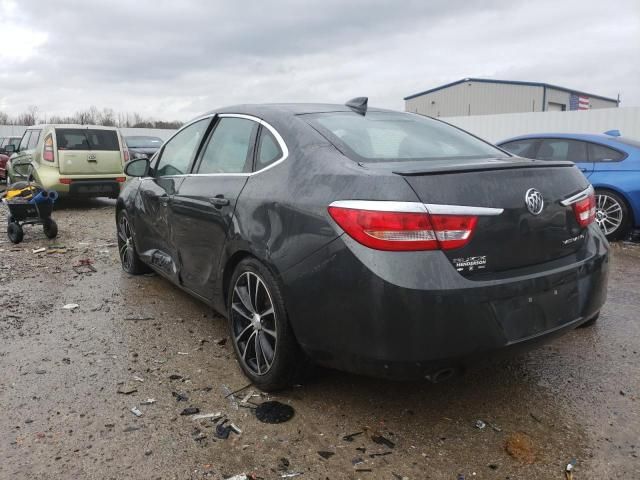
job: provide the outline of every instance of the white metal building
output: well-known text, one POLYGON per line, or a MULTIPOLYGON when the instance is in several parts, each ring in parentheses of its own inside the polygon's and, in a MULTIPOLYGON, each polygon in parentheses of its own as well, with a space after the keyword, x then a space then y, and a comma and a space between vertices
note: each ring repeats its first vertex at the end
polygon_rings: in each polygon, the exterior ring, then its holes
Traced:
POLYGON ((528 112, 585 110, 618 107, 619 100, 543 83, 472 78, 460 80, 405 97, 405 111, 436 117, 443 117, 528 112))

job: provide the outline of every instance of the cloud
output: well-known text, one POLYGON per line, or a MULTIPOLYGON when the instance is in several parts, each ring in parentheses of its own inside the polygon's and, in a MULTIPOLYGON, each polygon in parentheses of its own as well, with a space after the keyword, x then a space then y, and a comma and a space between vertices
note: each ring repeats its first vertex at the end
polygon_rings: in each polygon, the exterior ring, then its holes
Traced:
POLYGON ((640 65, 635 60, 640 42, 640 8, 634 0, 617 1, 616 8, 594 1, 537 2, 483 1, 347 1, 330 0, 303 2, 293 0, 216 2, 192 0, 177 2, 147 0, 98 2, 75 0, 8 2, 0 0, 0 18, 11 17, 10 26, 31 42, 23 42, 25 50, 3 58, 0 79, 0 109, 13 113, 37 103, 41 112, 63 114, 92 105, 111 107, 120 111, 137 111, 156 118, 184 120, 218 106, 251 102, 310 101, 342 103, 353 96, 369 95, 371 105, 403 109, 403 96, 467 76, 476 76, 548 82, 607 96, 622 95, 623 105, 640 105, 640 65))

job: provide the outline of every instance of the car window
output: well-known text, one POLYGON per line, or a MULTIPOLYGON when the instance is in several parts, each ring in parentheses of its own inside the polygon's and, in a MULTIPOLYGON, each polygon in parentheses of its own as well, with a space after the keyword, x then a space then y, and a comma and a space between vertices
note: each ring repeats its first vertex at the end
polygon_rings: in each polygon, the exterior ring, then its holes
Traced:
POLYGON ((31 132, 30 130, 26 130, 20 142, 18 150, 22 151, 27 149, 27 145, 28 145, 31 132))
POLYGON ((528 139, 526 140, 518 140, 500 145, 500 147, 515 155, 522 157, 529 158, 535 158, 535 147, 537 143, 538 139, 528 139))
POLYGON ((403 113, 370 111, 365 116, 352 112, 334 112, 309 115, 305 117, 316 129, 320 131, 350 157, 355 160, 369 162, 408 161, 473 158, 505 158, 506 154, 495 147, 463 131, 443 122, 418 115, 403 113))
POLYGON ((28 149, 32 149, 36 147, 38 143, 42 130, 33 130, 32 129, 30 138, 28 144, 28 149))
POLYGON ((245 173, 251 171, 252 138, 258 124, 251 120, 233 117, 223 117, 218 122, 210 138, 203 155, 197 173, 203 174, 212 173, 245 173))
POLYGON ((60 129, 56 129, 56 141, 58 150, 86 150, 115 151, 120 150, 117 133, 115 130, 89 129, 75 128, 77 129, 64 128, 60 129))
POLYGON ((258 144, 258 149, 255 170, 257 171, 267 167, 269 165, 278 160, 282 157, 283 153, 277 141, 272 133, 264 126, 261 131, 260 138, 258 144))
POLYGON ((20 143, 21 141, 21 137, 10 137, 8 144, 11 144, 16 146, 17 147, 20 143))
POLYGON ((211 119, 207 118, 196 122, 183 129, 174 136, 165 146, 161 153, 155 172, 155 176, 179 175, 187 173, 201 143, 211 119))
POLYGON ((561 139, 544 139, 539 148, 536 157, 537 159, 546 160, 566 160, 574 162, 587 162, 587 146, 585 142, 575 140, 561 139))
POLYGON ((625 154, 613 149, 602 145, 596 144, 589 144, 589 157, 590 161, 596 162, 611 161, 620 161, 625 158, 625 154))

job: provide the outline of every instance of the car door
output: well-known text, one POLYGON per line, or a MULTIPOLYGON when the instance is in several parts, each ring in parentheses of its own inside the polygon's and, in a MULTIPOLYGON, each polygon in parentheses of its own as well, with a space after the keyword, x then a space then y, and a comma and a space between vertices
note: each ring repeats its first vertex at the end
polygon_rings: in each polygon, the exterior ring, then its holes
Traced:
POLYGON ((149 176, 142 179, 138 193, 137 210, 133 220, 136 237, 136 245, 141 258, 175 282, 179 282, 178 261, 177 254, 173 237, 174 231, 170 222, 171 212, 171 202, 186 174, 188 174, 204 139, 211 121, 210 117, 195 122, 182 129, 166 143, 155 160, 149 176))
POLYGON ((172 202, 172 223, 175 230, 175 239, 180 260, 180 279, 184 287, 207 299, 212 299, 215 290, 216 274, 222 252, 238 198, 246 183, 252 168, 255 140, 259 125, 256 121, 245 117, 228 114, 222 114, 217 117, 212 130, 198 158, 192 174, 182 182, 172 202))
POLYGON ((587 148, 587 142, 572 139, 560 138, 546 138, 542 140, 537 152, 536 158, 542 160, 562 160, 574 162, 587 178, 593 173, 593 163, 589 160, 587 148))
POLYGON ((20 178, 19 172, 15 170, 14 166, 31 162, 32 158, 31 152, 28 150, 28 146, 32 132, 32 130, 26 130, 17 148, 17 151, 10 157, 13 173, 11 174, 15 177, 20 178))

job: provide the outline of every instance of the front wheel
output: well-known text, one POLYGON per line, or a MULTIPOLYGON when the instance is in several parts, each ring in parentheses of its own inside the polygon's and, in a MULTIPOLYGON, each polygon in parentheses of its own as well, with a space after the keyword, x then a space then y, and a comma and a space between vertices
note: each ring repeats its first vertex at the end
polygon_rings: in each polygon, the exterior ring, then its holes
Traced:
POLYGON ((24 232, 21 226, 15 221, 8 222, 7 230, 7 234, 10 241, 15 244, 22 242, 24 236, 24 232))
POLYGON ((256 259, 248 258, 238 264, 231 279, 227 302, 229 329, 237 359, 245 375, 259 388, 265 391, 274 391, 288 387, 300 380, 306 372, 309 362, 297 343, 287 317, 282 293, 276 280, 269 270, 256 259))
POLYGON ((128 273, 133 275, 137 275, 150 272, 150 270, 140 259, 135 247, 131 225, 127 214, 124 210, 120 210, 117 215, 117 227, 119 254, 123 270, 128 273))
POLYGON ((596 203, 596 222, 604 233, 608 240, 618 240, 623 238, 629 232, 630 224, 630 211, 624 199, 619 195, 609 190, 598 189, 595 191, 596 203))

